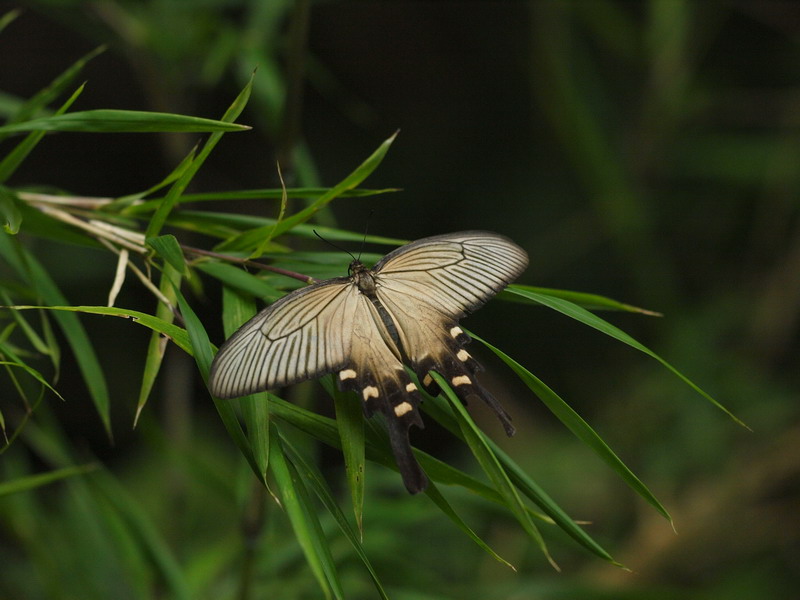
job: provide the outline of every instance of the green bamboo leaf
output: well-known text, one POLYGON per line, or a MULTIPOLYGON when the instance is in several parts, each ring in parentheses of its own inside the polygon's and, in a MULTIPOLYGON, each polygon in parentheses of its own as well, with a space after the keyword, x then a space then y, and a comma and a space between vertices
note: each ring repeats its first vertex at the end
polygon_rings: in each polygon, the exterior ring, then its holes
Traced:
MULTIPOLYGON (((4 157, 0 164, 0 183, 5 182, 16 170, 44 136, 44 132, 40 132, 34 131, 17 144, 15 148, 4 157)), ((54 118, 69 116, 64 114, 84 90, 84 85, 81 85, 59 109, 54 118)), ((0 127, 0 136, 2 136, 3 127, 0 127)), ((13 127, 17 125, 10 125, 9 127, 13 127)))
POLYGON ((251 258, 261 256, 271 244, 272 239, 275 237, 275 233, 279 225, 285 216, 288 200, 288 195, 279 165, 278 164, 277 168, 281 186, 281 195, 278 215, 276 223, 272 230, 263 240, 258 246, 255 251, 251 253, 251 258))
POLYGON ((363 510, 365 478, 365 443, 364 418, 362 404, 355 394, 342 392, 331 386, 334 402, 336 418, 349 488, 355 517, 359 532, 363 537, 363 510))
POLYGON ((182 249, 175 236, 171 235, 165 235, 146 239, 146 244, 155 250, 156 253, 169 264, 183 277, 188 276, 188 270, 182 249))
POLYGON ((49 314, 45 311, 40 311, 40 318, 44 340, 48 349, 46 355, 50 356, 54 371, 52 381, 57 382, 60 377, 60 370, 61 348, 52 327, 49 314))
POLYGON ((500 462, 483 434, 472 420, 462 403, 449 386, 445 379, 432 370, 431 375, 438 385, 449 402, 455 418, 468 445, 482 468, 504 500, 505 506, 515 517, 522 527, 535 542, 550 563, 555 569, 560 570, 550 554, 540 532, 533 523, 522 501, 500 462))
POLYGON ((516 572, 516 567, 504 559, 498 554, 471 529, 456 512, 441 493, 436 485, 431 481, 425 491, 427 497, 467 535, 474 542, 488 554, 497 561, 516 572))
MULTIPOLYGON (((258 468, 257 474, 265 486, 269 462, 269 452, 270 448, 269 435, 269 395, 266 391, 240 398, 239 403, 254 461, 258 468)), ((223 286, 223 328, 226 338, 231 336, 238 328, 255 314, 256 308, 252 298, 242 294, 226 286, 223 286)))
POLYGON ((55 388, 51 386, 39 371, 29 366, 17 356, 13 352, 6 343, 0 343, 0 356, 5 356, 13 360, 0 360, 0 365, 3 365, 14 368, 18 368, 26 372, 44 387, 48 389, 63 401, 64 399, 55 388))
POLYGON ((16 200, 13 194, 4 186, 0 185, 0 218, 3 222, 3 228, 6 233, 13 235, 18 233, 22 220, 22 216, 16 205, 16 200))
POLYGON ((170 338, 176 345, 189 354, 193 355, 193 347, 190 342, 186 330, 172 324, 154 316, 130 309, 116 307, 94 306, 48 306, 17 305, 10 307, 16 310, 39 310, 54 311, 55 315, 61 312, 74 313, 81 313, 130 318, 134 323, 138 323, 170 338))
POLYGON ((273 301, 283 296, 284 294, 262 279, 251 274, 239 267, 220 262, 205 261, 196 263, 194 268, 217 279, 226 285, 264 300, 273 301))
MULTIPOLYGON (((191 346, 191 351, 203 379, 207 383, 213 357, 212 346, 204 327, 184 298, 179 289, 175 287, 175 292, 179 307, 185 323, 191 346)), ((226 429, 255 474, 260 477, 260 467, 255 459, 253 451, 249 441, 243 431, 230 401, 211 396, 216 408, 226 429)))
POLYGON ((540 486, 500 448, 492 440, 487 441, 508 474, 510 479, 518 489, 544 511, 556 525, 591 552, 614 565, 627 570, 623 565, 619 563, 575 522, 540 486))
MULTIPOLYGON (((198 231, 214 237, 227 238, 236 233, 250 228, 274 225, 276 221, 272 219, 239 214, 207 211, 181 210, 172 212, 167 222, 170 225, 187 229, 191 231, 198 231)), ((314 230, 326 239, 332 241, 351 241, 360 245, 365 238, 363 232, 359 233, 321 225, 298 224, 288 234, 311 239, 317 239, 314 230)), ((397 246, 405 244, 407 240, 379 236, 367 235, 365 242, 369 243, 393 246, 397 246)), ((229 249, 232 254, 239 251, 229 249)))
MULTIPOLYGON (((212 133, 197 156, 185 170, 177 181, 173 184, 164 200, 159 206, 150 220, 146 232, 146 237, 151 238, 158 236, 165 223, 167 218, 180 197, 195 175, 222 137, 223 133, 233 129, 219 129, 212 133)), ((248 83, 240 93, 222 117, 221 124, 227 127, 242 128, 232 122, 241 114, 249 98, 253 80, 252 76, 248 83)))
POLYGON ((664 316, 660 313, 631 305, 600 295, 549 288, 513 284, 509 286, 510 290, 506 289, 497 296, 510 301, 539 304, 514 293, 513 290, 522 290, 563 299, 590 310, 612 310, 639 313, 651 316, 664 316))
POLYGON ((397 134, 397 132, 385 141, 356 169, 335 186, 328 190, 310 205, 280 222, 248 231, 221 244, 216 249, 221 250, 240 250, 250 252, 260 244, 264 237, 271 234, 276 237, 292 229, 299 224, 304 223, 333 200, 346 191, 354 189, 374 171, 384 158, 397 134))
MULTIPOLYGON (((0 358, 10 360, 2 360, 0 363, 9 367, 21 369, 27 373, 37 381, 44 387, 48 389, 62 400, 65 399, 47 380, 38 370, 28 365, 6 341, 6 334, 0 340, 0 358)), ((4 333, 9 332, 8 328, 4 333)), ((11 313, 15 312, 12 308, 11 313)))
MULTIPOLYGON (((616 566, 624 568, 583 529, 557 504, 544 491, 527 473, 490 439, 486 438, 495 455, 501 463, 513 484, 528 498, 544 511, 546 516, 529 510, 532 516, 551 524, 555 524, 592 553, 616 566)), ((421 405, 424 411, 456 437, 464 442, 464 438, 447 405, 440 397, 432 397, 424 392, 424 386, 418 385, 426 401, 421 405)), ((425 466, 426 473, 437 481, 464 485, 460 480, 450 481, 434 475, 429 466, 425 466)), ((503 504, 502 499, 485 493, 480 493, 485 498, 503 504)), ((466 484, 467 489, 477 493, 473 486, 466 484)))
POLYGON ((146 554, 164 581, 171 597, 188 600, 192 597, 189 584, 178 560, 174 555, 163 535, 152 519, 118 482, 107 471, 99 470, 93 478, 93 486, 115 510, 146 554))
POLYGON ((583 308, 564 299, 537 293, 517 287, 509 287, 509 291, 522 297, 548 307, 587 325, 634 348, 655 359, 690 387, 740 425, 750 430, 750 428, 726 408, 665 360, 655 353, 615 326, 607 322, 583 308))
POLYGON ((359 558, 367 569, 380 597, 388 600, 388 597, 360 541, 361 533, 360 528, 358 533, 353 529, 336 502, 325 479, 317 468, 311 463, 305 460, 299 452, 289 442, 285 436, 281 436, 281 443, 295 467, 302 475, 305 482, 312 489, 328 511, 333 517, 341 530, 350 542, 359 558))
POLYGON ((279 429, 271 423, 270 440, 270 453, 272 470, 280 496, 281 504, 288 516, 296 537, 317 580, 326 598, 344 598, 328 543, 317 518, 315 509, 311 504, 304 483, 293 466, 287 459, 280 441, 279 429))
MULTIPOLYGON (((336 421, 309 411, 277 397, 270 395, 270 410, 274 415, 323 443, 337 449, 342 449, 341 438, 338 432, 336 421)), ((503 499, 495 489, 442 461, 418 449, 413 449, 415 456, 430 479, 443 484, 460 486, 480 497, 505 507, 503 499)), ((367 460, 381 465, 399 473, 385 429, 379 429, 372 421, 368 421, 369 426, 365 431, 366 435, 365 446, 367 460)), ((436 420, 448 427, 458 438, 460 433, 454 420, 448 412, 441 418, 437 416, 436 420)), ((335 385, 330 378, 323 378, 321 382, 326 391, 332 396, 335 385)), ((528 508, 530 515, 551 525, 555 522, 548 517, 528 508)), ((430 407, 439 400, 426 396, 428 400, 422 407, 430 407)))
MULTIPOLYGON (((150 210, 157 210, 163 199, 154 200, 147 202, 136 203, 141 199, 177 181, 190 166, 195 158, 197 150, 196 144, 181 161, 166 177, 156 184, 144 191, 120 197, 108 204, 102 207, 102 212, 116 212, 124 209, 127 215, 129 209, 135 213, 135 209, 145 204, 150 204, 150 210)), ((179 202, 189 201, 182 197, 179 202)))
POLYGON ((242 419, 246 428, 246 434, 253 457, 254 471, 259 480, 266 486, 267 482, 266 478, 269 468, 270 446, 270 429, 269 396, 268 392, 264 392, 246 396, 239 399, 239 403, 242 413, 242 419))
MULTIPOLYGON (((17 323, 27 339, 36 351, 46 355, 50 354, 50 347, 38 334, 22 315, 19 311, 11 310, 9 313, 13 320, 17 323)), ((6 306, 10 306, 14 304, 11 299, 5 291, 1 291, 0 296, 6 306)))
MULTIPOLYGON (((210 201, 230 201, 276 199, 281 199, 283 190, 271 188, 183 194, 177 204, 210 201)), ((287 199, 300 199, 317 198, 327 192, 329 188, 306 187, 302 188, 286 188, 287 199)), ((347 190, 339 195, 343 198, 360 198, 380 195, 401 191, 397 188, 369 189, 357 188, 351 190, 347 190)), ((154 211, 163 200, 163 198, 154 198, 129 206, 126 210, 126 214, 134 214, 150 212, 154 211)), ((129 199, 137 199, 145 197, 164 187, 164 182, 145 191, 124 198, 129 199)), ((124 199, 120 198, 118 202, 124 199)))
POLYGON ((625 481, 627 485, 650 504, 672 524, 672 519, 667 510, 647 487, 623 462, 592 428, 562 399, 555 392, 516 361, 497 348, 473 333, 469 332, 470 336, 484 344, 511 368, 523 382, 574 435, 589 447, 625 481))
MULTIPOLYGON (((106 50, 106 46, 102 45, 83 56, 64 71, 48 85, 23 103, 13 117, 5 125, 26 121, 35 115, 41 113, 47 106, 53 102, 72 85, 87 63, 106 50)), ((0 135, 0 140, 5 139, 9 134, 0 135)))
POLYGON ((21 9, 14 9, 6 12, 0 18, 0 32, 1 32, 22 13, 21 9))
POLYGON ((4 482, 0 482, 0 497, 6 496, 11 494, 29 491, 51 483, 90 472, 98 468, 97 464, 92 463, 84 465, 63 468, 39 474, 20 477, 4 482))
MULTIPOLYGON (((77 315, 56 311, 54 317, 72 350, 95 407, 99 414, 108 435, 112 435, 110 422, 108 389, 103 372, 93 347, 77 315)), ((48 305, 60 307, 69 303, 43 266, 28 252, 21 245, 12 243, 13 238, 5 234, 0 234, 0 254, 11 265, 21 278, 25 279, 29 284, 48 305)))
POLYGON ((223 311, 222 316, 223 328, 226 339, 235 333, 238 328, 256 314, 256 310, 255 303, 252 298, 228 286, 223 286, 223 311))
POLYGON ((249 126, 234 123, 223 120, 216 120, 184 115, 154 112, 110 109, 100 109, 71 113, 0 126, 0 133, 49 132, 55 131, 68 132, 116 133, 125 132, 194 132, 199 133, 210 132, 217 133, 250 130, 249 126))
MULTIPOLYGON (((153 330, 150 335, 137 406, 134 418, 133 427, 137 425, 139 417, 146 404, 160 369, 166 348, 167 337, 160 331, 153 330)), ((168 262, 162 270, 159 290, 170 302, 172 306, 167 306, 162 301, 157 302, 155 317, 167 324, 172 324, 175 317, 172 307, 177 303, 174 290, 180 286, 180 274, 168 262)))
MULTIPOLYGON (((337 430, 337 423, 332 419, 309 411, 270 394, 270 410, 272 414, 325 444, 337 449, 341 449, 341 438, 337 430)), ((459 485, 480 497, 505 507, 504 499, 496 490, 477 480, 473 477, 415 448, 414 453, 430 480, 449 485, 459 485)), ((375 426, 374 421, 369 421, 370 426, 366 431, 366 458, 372 462, 377 463, 400 473, 391 451, 386 431, 375 426)), ((551 525, 555 520, 527 508, 530 515, 551 525)), ((329 394, 333 393, 334 384, 330 378, 323 378, 322 382, 329 394)), ((447 415, 448 423, 455 429, 455 435, 460 434, 452 416, 447 415)), ((435 401, 444 402, 428 397, 429 401, 422 406, 429 406, 435 401)), ((461 529, 463 524, 457 518, 456 524, 461 529)))

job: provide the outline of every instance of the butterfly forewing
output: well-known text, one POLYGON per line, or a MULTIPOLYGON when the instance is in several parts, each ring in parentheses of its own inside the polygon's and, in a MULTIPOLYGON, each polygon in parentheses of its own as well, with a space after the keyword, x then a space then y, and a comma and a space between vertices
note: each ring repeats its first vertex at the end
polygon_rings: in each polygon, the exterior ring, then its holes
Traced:
POLYGON ((337 278, 292 292, 260 312, 243 326, 223 344, 213 362, 209 382, 211 394, 221 398, 232 398, 294 383, 326 374, 346 363, 351 351, 351 337, 353 318, 362 296, 349 278, 337 278))
POLYGON ((527 253, 509 239, 494 233, 473 231, 425 238, 400 248, 384 257, 374 268, 387 295, 396 292, 415 297, 419 302, 431 305, 455 320, 478 308, 522 273, 528 265, 527 253))

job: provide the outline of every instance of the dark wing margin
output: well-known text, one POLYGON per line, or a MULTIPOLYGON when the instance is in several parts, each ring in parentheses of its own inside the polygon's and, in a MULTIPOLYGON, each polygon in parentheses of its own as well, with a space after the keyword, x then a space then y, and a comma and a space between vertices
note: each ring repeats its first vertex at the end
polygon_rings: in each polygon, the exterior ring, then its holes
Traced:
POLYGON ((306 380, 340 369, 350 355, 352 322, 360 294, 350 278, 343 277, 322 282, 308 287, 293 291, 261 311, 238 330, 222 345, 212 364, 209 382, 210 393, 219 398, 233 398, 306 380))
POLYGON ((526 252, 506 237, 491 232, 469 231, 422 239, 393 251, 376 265, 377 296, 395 322, 404 352, 426 390, 434 396, 440 392, 428 372, 432 370, 439 372, 451 385, 463 402, 479 397, 495 412, 510 437, 514 432, 510 417, 497 400, 480 385, 474 375, 482 368, 464 347, 471 339, 457 326, 460 318, 478 308, 520 275, 528 265, 526 252))

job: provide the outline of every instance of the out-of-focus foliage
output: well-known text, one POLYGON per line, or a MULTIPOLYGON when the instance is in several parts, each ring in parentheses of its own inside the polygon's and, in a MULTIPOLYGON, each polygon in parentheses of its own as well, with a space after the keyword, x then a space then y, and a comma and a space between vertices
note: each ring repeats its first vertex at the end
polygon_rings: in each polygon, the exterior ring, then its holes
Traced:
MULTIPOLYGON (((290 401, 243 402, 238 416, 248 422, 292 418, 307 429, 241 433, 240 446, 251 448, 249 467, 223 429, 189 355, 201 332, 165 307, 188 301, 214 341, 223 340, 217 280, 226 284, 225 313, 243 315, 255 308, 241 291, 272 301, 286 280, 255 276, 219 262, 199 261, 186 270, 169 236, 129 239, 116 256, 61 216, 67 212, 88 223, 104 210, 114 233, 146 228, 160 205, 165 228, 185 246, 241 250, 269 236, 264 257, 317 278, 342 274, 349 258, 315 251, 310 223, 292 228, 291 256, 276 225, 281 190, 274 165, 278 159, 290 190, 286 215, 313 214, 317 231, 357 252, 368 213, 376 245, 471 227, 503 231, 529 250, 532 265, 520 283, 591 309, 610 308, 606 295, 662 313, 663 319, 621 312, 602 314, 697 382, 753 429, 748 433, 651 360, 554 312, 495 302, 465 323, 530 369, 584 418, 560 414, 576 428, 587 423, 654 492, 673 518, 676 531, 537 403, 501 362, 484 353, 485 382, 513 413, 519 434, 505 441, 477 406, 469 409, 521 471, 532 475, 590 536, 636 575, 599 561, 551 526, 537 524, 562 572, 556 575, 508 511, 454 485, 439 488, 478 537, 518 569, 514 574, 442 516, 443 505, 405 496, 395 473, 368 462, 363 505, 351 533, 363 529, 363 552, 391 598, 789 598, 798 587, 798 365, 800 290, 799 148, 796 119, 799 9, 785 2, 694 2, 690 0, 392 3, 229 0, 84 3, 40 0, 19 3, 20 14, 0 10, 0 115, 7 124, 106 109, 220 117, 244 87, 251 96, 239 119, 254 130, 201 138, 176 121, 157 134, 14 134, 0 128, 0 214, 3 220, 2 304, 103 305, 114 287, 117 305, 151 316, 150 326, 174 335, 175 347, 126 320, 64 312, 3 311, 0 332, 4 369, 0 424, 12 442, 1 456, 0 537, 0 595, 33 597, 251 597, 316 598, 327 585, 351 598, 374 598, 377 590, 334 511, 318 510, 319 530, 304 539, 329 541, 328 549, 297 545, 297 527, 316 527, 304 504, 318 464, 343 507, 351 502, 341 456, 309 441, 333 430, 313 413, 333 414, 330 400, 311 383, 289 391, 290 401), (382 194, 350 189, 331 207, 318 199, 398 127, 402 132, 368 184, 382 194), (130 274, 118 290, 122 252, 155 251, 162 274, 142 273, 167 300, 155 310, 152 294, 130 274), (297 505, 279 508, 253 474, 269 460, 283 492, 304 480, 297 505), (589 289, 601 296, 555 294, 550 288, 589 289), (66 400, 58 400, 40 381, 51 383, 66 400), (236 235, 262 227, 253 240, 236 235)), ((425 466, 480 476, 474 458, 442 428, 431 426, 413 441, 447 464, 425 466)), ((430 402, 443 425, 457 431, 446 404, 430 402)), ((459 423, 476 454, 486 451, 464 422, 459 423)), ((367 453, 380 447, 380 434, 368 429, 367 453)), ((234 438, 237 414, 222 415, 234 438)))

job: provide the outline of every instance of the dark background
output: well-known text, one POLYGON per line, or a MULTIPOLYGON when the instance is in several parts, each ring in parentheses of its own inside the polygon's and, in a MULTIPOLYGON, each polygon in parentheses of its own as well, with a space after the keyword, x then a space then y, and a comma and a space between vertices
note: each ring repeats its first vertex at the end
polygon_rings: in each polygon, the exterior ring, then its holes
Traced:
MULTIPOLYGON (((590 530, 633 575, 576 552, 560 534, 546 535, 565 572, 556 578, 512 527, 500 530, 498 543, 523 568, 517 576, 462 556, 458 533, 448 528, 439 548, 455 548, 454 567, 422 567, 430 593, 470 591, 472 578, 500 597, 552 597, 581 590, 589 597, 642 597, 788 598, 797 587, 800 448, 797 405, 800 274, 798 99, 800 8, 789 2, 586 2, 311 2, 304 84, 286 103, 297 110, 295 142, 310 156, 285 165, 295 185, 334 185, 398 128, 401 134, 366 187, 400 187, 402 192, 373 198, 337 200, 326 219, 348 229, 407 239, 462 229, 488 229, 506 234, 528 250, 532 263, 520 283, 598 293, 664 313, 663 318, 607 313, 602 315, 657 352, 749 424, 752 434, 734 424, 656 362, 596 332, 546 310, 494 302, 465 322, 545 380, 597 430, 672 512, 679 535, 619 481, 487 353, 479 353, 487 369, 482 379, 510 409, 519 428, 516 438, 501 443, 573 516, 592 521, 590 530)), ((273 163, 286 147, 284 91, 291 76, 292 3, 202 2, 97 3, 29 2, 23 15, 0 34, 0 92, 26 99, 100 42, 110 48, 86 67, 87 88, 73 109, 116 108, 178 112, 213 118, 220 116, 256 66, 255 95, 240 121, 254 126, 251 132, 227 135, 194 181, 193 192, 278 186, 273 163)), ((80 195, 113 197, 146 188, 167 174, 196 139, 190 136, 60 134, 46 138, 9 184, 53 186, 80 195)), ((69 402, 58 409, 69 435, 87 441, 127 481, 147 482, 148 447, 140 433, 128 433, 148 336, 127 326, 85 321, 116 386, 111 399, 119 444, 109 449, 77 376, 65 372, 60 389, 69 402)), ((60 284, 73 303, 103 304, 114 268, 111 259, 50 249, 42 241, 37 255, 60 272, 60 284)), ((196 385, 194 436, 209 428, 221 452, 232 452, 189 369, 186 386, 196 385)), ((170 378, 151 400, 149 420, 168 424, 170 378)), ((146 294, 127 287, 118 304, 151 311, 146 294)), ((217 296, 211 291, 201 306, 205 323, 213 322, 217 296)), ((274 217, 277 207, 266 202, 243 205, 243 210, 274 217)), ((484 426, 497 437, 501 430, 487 418, 484 426)))

